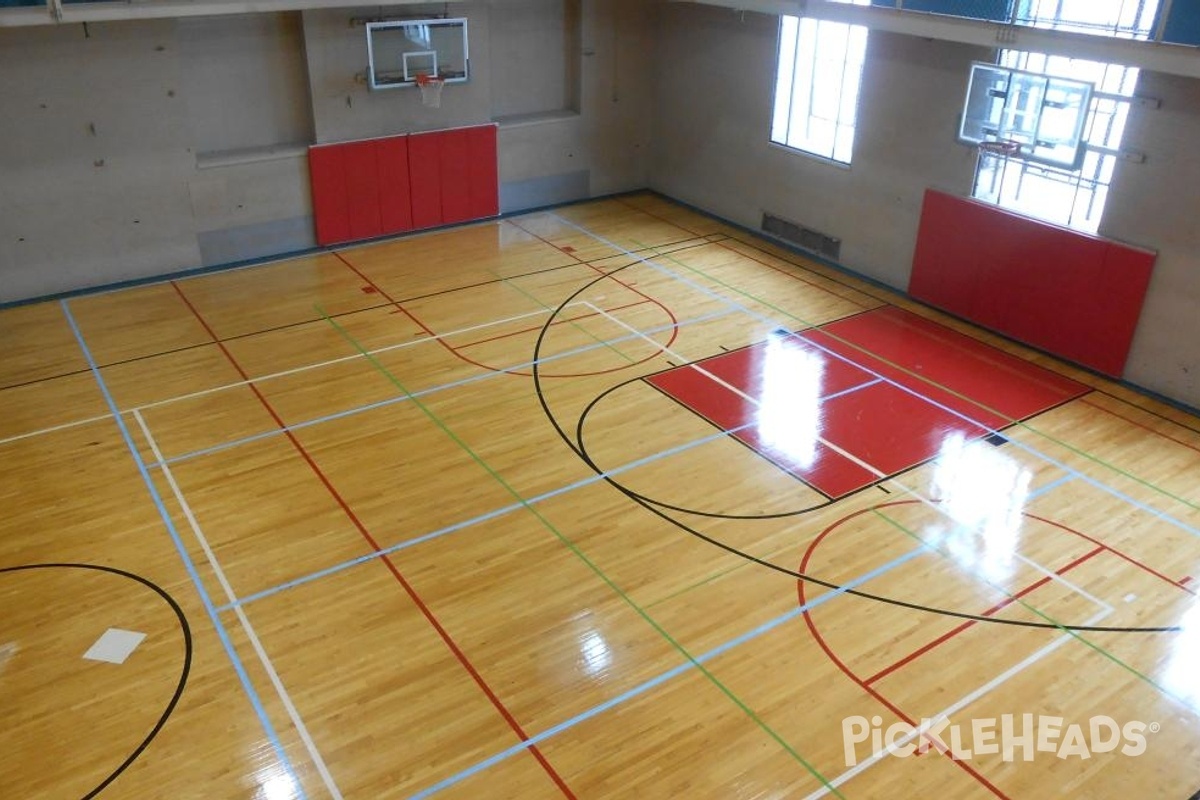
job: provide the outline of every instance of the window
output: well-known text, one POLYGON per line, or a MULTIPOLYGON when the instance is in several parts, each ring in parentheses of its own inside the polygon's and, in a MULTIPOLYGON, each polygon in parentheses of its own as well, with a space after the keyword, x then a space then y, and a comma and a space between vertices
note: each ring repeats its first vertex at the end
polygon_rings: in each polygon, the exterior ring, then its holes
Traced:
POLYGON ((1036 27, 1106 35, 1124 38, 1148 39, 1153 31, 1160 0, 1019 0, 1015 12, 1015 22, 1036 27))
MULTIPOLYGON (((867 40, 866 27, 781 15, 777 75, 771 138, 772 142, 846 164, 851 162, 858 100, 867 40)), ((869 5, 871 0, 853 0, 854 5, 869 5)))
MULTIPOLYGON (((1074 171, 1002 156, 981 155, 972 196, 1036 218, 1090 233, 1098 232, 1120 148, 1139 72, 1135 67, 1012 50, 1002 50, 998 62, 1003 66, 1058 77, 1087 81, 1095 85, 1084 130, 1085 145, 1082 166, 1074 171)), ((1020 11, 1022 21, 1042 27, 1070 30, 1106 31, 1116 35, 1147 39, 1157 11, 1159 0, 1090 0, 1046 2, 1023 0, 1020 11)))

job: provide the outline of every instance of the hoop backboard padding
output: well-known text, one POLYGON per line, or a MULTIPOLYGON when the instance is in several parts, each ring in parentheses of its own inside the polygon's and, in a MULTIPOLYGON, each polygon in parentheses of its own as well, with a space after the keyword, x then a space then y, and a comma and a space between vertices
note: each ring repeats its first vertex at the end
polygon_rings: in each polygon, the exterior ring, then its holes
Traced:
POLYGON ((1089 83, 1007 68, 993 64, 973 64, 959 134, 959 141, 978 146, 987 142, 1007 141, 1019 143, 1018 151, 1012 155, 1026 160, 1069 169, 1078 169, 1085 153, 1083 138, 1094 87, 1089 83))
POLYGON ((373 89, 395 88, 415 85, 418 75, 436 75, 453 84, 469 81, 469 48, 466 18, 446 19, 405 20, 367 23, 368 85, 373 89))
POLYGON ((433 108, 440 108, 442 91, 446 80, 433 74, 428 75, 417 75, 416 82, 421 91, 423 105, 433 108))

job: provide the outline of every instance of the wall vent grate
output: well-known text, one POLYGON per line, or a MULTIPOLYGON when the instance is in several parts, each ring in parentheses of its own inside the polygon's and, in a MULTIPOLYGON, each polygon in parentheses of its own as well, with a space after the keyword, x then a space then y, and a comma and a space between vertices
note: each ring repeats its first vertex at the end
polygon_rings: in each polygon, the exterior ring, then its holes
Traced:
POLYGON ((839 238, 831 236, 769 213, 763 213, 761 228, 764 232, 793 244, 803 249, 834 261, 839 259, 841 242, 839 238))

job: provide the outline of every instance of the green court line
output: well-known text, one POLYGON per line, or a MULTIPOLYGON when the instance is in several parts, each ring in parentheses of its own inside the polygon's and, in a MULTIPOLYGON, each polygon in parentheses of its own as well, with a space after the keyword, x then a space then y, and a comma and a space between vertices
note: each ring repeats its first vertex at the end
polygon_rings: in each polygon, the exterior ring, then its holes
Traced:
POLYGON ((378 371, 404 394, 440 429, 466 453, 547 529, 663 638, 778 744, 834 795, 846 799, 830 781, 751 709, 640 606, 549 520, 523 497, 494 469, 460 438, 395 376, 320 307, 316 306, 318 313, 349 343, 367 358, 378 371))
MULTIPOLYGON (((757 565, 741 556, 733 556, 739 559, 740 563, 717 571, 698 581, 688 585, 646 604, 645 608, 649 609, 700 588, 737 571, 757 565)), ((790 550, 802 548, 802 544, 794 543, 769 552, 760 558, 764 561, 773 562, 775 557, 790 550)), ((795 581, 800 579, 784 577, 790 581, 795 581)))
MULTIPOLYGON (((1015 420, 977 400, 950 388, 937 383, 922 375, 873 353, 861 346, 830 333, 825 333, 831 338, 851 348, 919 380, 923 384, 937 388, 1007 421, 1010 425, 1024 429, 1071 452, 1130 480, 1156 493, 1173 500, 1193 510, 1200 511, 1200 504, 1179 496, 1155 484, 1036 428, 1025 421, 1015 420)), ((650 246, 645 246, 635 240, 630 239, 640 250, 653 252, 656 257, 673 263, 708 280, 796 321, 806 328, 816 328, 817 325, 752 294, 732 286, 700 269, 689 265, 675 258, 669 253, 660 253, 650 246)))
MULTIPOLYGON (((686 586, 644 605, 647 610, 698 589, 732 573, 750 566, 753 562, 735 556, 741 562, 733 566, 720 570, 699 581, 686 586)), ((763 560, 768 560, 782 551, 766 555, 763 560)))
MULTIPOLYGON (((576 319, 567 319, 571 326, 588 336, 596 342, 606 346, 631 364, 635 363, 634 359, 623 352, 607 340, 597 336, 581 326, 576 319)), ((501 282, 523 295, 544 309, 553 313, 556 308, 544 303, 534 295, 517 285, 507 278, 501 276, 493 270, 488 271, 499 278, 501 282)))
MULTIPOLYGON (((1105 657, 1147 683, 1168 698, 1192 710, 1188 704, 1156 681, 1100 645, 1093 642, 1078 632, 1068 628, 1045 612, 993 582, 973 572, 968 572, 972 577, 989 586, 1025 608, 1032 613, 1105 657)), ((890 517, 877 508, 873 508, 872 512, 883 520, 923 546, 953 561, 953 556, 947 553, 941 548, 935 547, 897 520, 890 517)))

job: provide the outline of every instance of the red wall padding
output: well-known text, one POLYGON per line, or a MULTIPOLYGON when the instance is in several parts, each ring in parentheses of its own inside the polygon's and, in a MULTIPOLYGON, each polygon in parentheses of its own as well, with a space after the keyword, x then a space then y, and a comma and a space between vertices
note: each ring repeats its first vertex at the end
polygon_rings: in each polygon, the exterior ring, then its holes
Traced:
POLYGON ((326 245, 493 216, 499 213, 497 165, 497 130, 495 125, 479 126, 310 147, 309 155, 317 242, 326 245))
POLYGON ((1122 375, 1155 261, 1154 253, 1034 220, 991 205, 927 189, 908 291, 912 296, 964 318, 1113 377, 1122 375))
POLYGON ((309 150, 310 171, 317 241, 322 244, 350 240, 348 194, 346 176, 343 164, 343 150, 335 147, 314 147, 309 150))
POLYGON ((470 214, 472 218, 481 218, 498 215, 499 211, 499 196, 498 165, 495 155, 497 151, 497 126, 478 126, 467 129, 470 196, 470 214))
POLYGON ((379 193, 379 175, 376 156, 375 143, 371 141, 361 141, 342 145, 344 166, 349 193, 349 227, 351 239, 360 239, 378 236, 384 233, 381 219, 379 193))
POLYGON ((442 187, 440 173, 441 133, 422 133, 409 136, 409 168, 411 183, 411 189, 413 224, 416 229, 431 227, 442 224, 442 187))
POLYGON ((413 223, 408 155, 408 136, 398 136, 375 140, 379 179, 379 194, 381 221, 384 232, 396 232, 410 230, 414 227, 413 223))
POLYGON ((440 173, 443 223, 456 223, 471 220, 471 194, 469 164, 468 135, 466 129, 461 129, 447 132, 441 136, 440 173))

